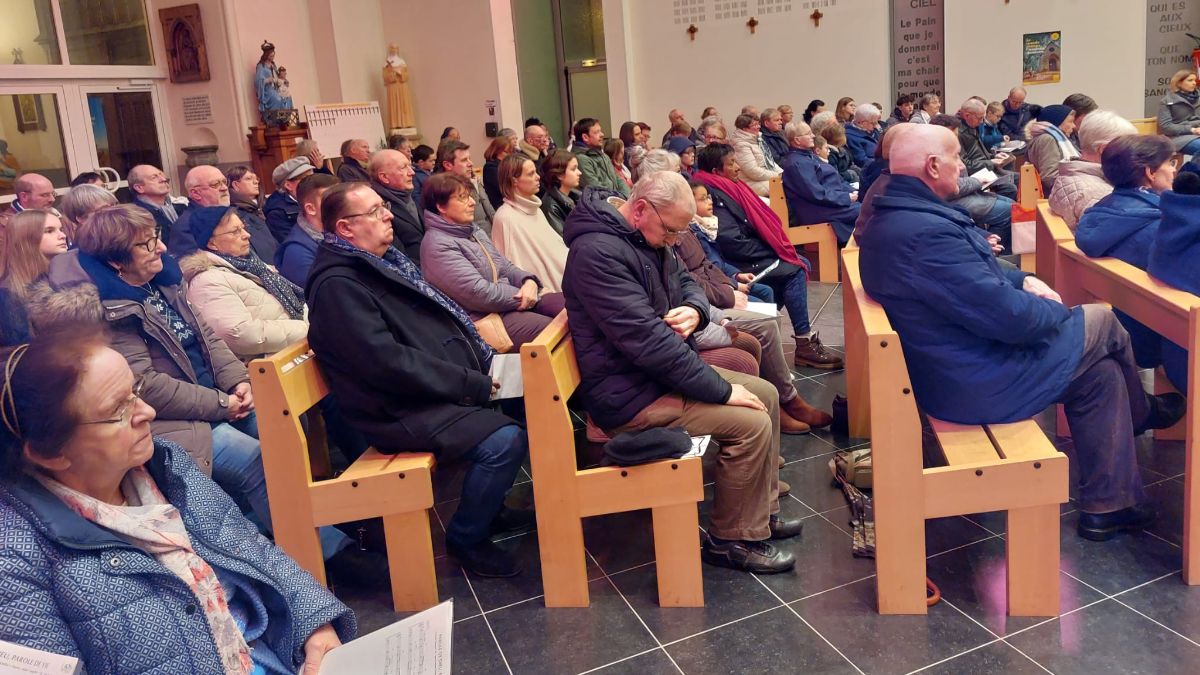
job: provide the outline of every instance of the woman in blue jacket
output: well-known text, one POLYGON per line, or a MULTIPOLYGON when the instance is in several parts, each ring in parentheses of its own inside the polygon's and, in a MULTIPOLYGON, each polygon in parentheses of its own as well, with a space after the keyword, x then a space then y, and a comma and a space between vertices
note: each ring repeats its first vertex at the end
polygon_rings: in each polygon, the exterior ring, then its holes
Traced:
MULTIPOLYGON (((1151 247, 1156 237, 1162 217, 1160 206, 1160 194, 1169 189, 1176 175, 1173 144, 1163 136, 1134 135, 1117 138, 1105 147, 1100 160, 1104 176, 1115 187, 1113 192, 1083 212, 1076 230, 1076 242, 1082 252, 1091 257, 1115 257, 1143 270, 1147 268, 1151 247)), ((1122 312, 1113 310, 1130 335, 1138 365, 1144 369, 1160 365, 1160 336, 1122 312)))
POLYGON ((326 652, 354 636, 356 622, 350 610, 257 531, 222 490, 197 468, 186 451, 170 442, 152 439, 150 425, 156 411, 139 398, 141 389, 122 355, 108 347, 105 337, 83 330, 39 336, 34 342, 0 354, 0 555, 0 640, 77 658, 89 674, 180 673, 296 673, 301 666, 313 674, 326 652))
MULTIPOLYGON (((1174 182, 1173 190, 1163 194, 1161 203, 1163 218, 1151 248, 1146 269, 1155 278, 1178 289, 1200 295, 1200 269, 1194 264, 1200 251, 1200 175, 1187 171, 1181 171, 1174 182)), ((1178 391, 1188 395, 1188 351, 1163 337, 1161 344, 1161 358, 1166 374, 1178 391)))

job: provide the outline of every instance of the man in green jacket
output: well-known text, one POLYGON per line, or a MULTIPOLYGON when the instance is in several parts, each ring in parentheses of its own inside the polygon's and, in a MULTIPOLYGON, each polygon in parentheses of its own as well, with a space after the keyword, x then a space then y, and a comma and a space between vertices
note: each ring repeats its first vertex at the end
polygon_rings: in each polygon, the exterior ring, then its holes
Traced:
POLYGON ((617 174, 608 156, 603 153, 603 146, 605 138, 599 121, 593 118, 583 118, 576 123, 573 129, 574 139, 572 150, 576 156, 581 174, 581 187, 595 186, 619 192, 627 197, 630 192, 629 187, 617 174))

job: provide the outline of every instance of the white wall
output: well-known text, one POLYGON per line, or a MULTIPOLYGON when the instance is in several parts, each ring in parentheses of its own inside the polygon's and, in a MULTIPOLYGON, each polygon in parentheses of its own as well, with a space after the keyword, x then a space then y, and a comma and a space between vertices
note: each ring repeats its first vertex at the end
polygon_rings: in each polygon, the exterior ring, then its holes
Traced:
POLYGON ((247 84, 240 93, 251 115, 251 125, 259 122, 258 106, 253 86, 254 68, 262 54, 261 45, 264 40, 270 41, 276 48, 275 65, 286 67, 291 96, 296 107, 302 110, 303 106, 326 102, 321 100, 320 82, 313 42, 313 34, 307 0, 236 0, 231 4, 236 22, 238 43, 230 50, 234 61, 234 67, 244 69, 247 84))
POLYGON ((1070 93, 1081 92, 1092 96, 1101 106, 1130 118, 1142 118, 1145 71, 1145 29, 1146 3, 1141 0, 1011 0, 1011 4, 973 0, 945 0, 946 42, 946 89, 949 99, 943 106, 953 111, 965 99, 975 94, 995 101, 1004 98, 1010 88, 1021 83, 1022 36, 1026 33, 1062 31, 1062 75, 1060 83, 1027 86, 1029 103, 1058 104, 1070 93))
MULTIPOLYGON (((820 98, 832 106, 840 96, 853 96, 859 102, 890 99, 889 20, 884 0, 840 0, 835 8, 826 8, 819 28, 814 26, 800 0, 792 0, 793 12, 758 17, 757 33, 752 36, 743 19, 715 20, 711 12, 692 42, 685 30, 688 26, 674 24, 673 3, 662 0, 651 2, 604 2, 606 45, 620 43, 612 31, 621 31, 626 17, 613 15, 614 8, 637 12, 628 20, 629 32, 625 35, 628 70, 637 72, 627 97, 631 115, 614 117, 614 124, 625 119, 645 120, 659 129, 671 108, 680 107, 693 124, 698 124, 701 109, 714 104, 730 123, 742 106, 750 103, 760 108, 788 103, 801 112, 810 99, 820 98)), ((623 86, 617 77, 610 76, 610 95, 615 102, 625 98, 612 91, 623 86)))
MULTIPOLYGON (((336 0, 332 5, 333 30, 337 56, 337 72, 340 79, 341 101, 350 102, 378 101, 386 108, 386 93, 382 78, 382 71, 387 53, 388 40, 385 34, 380 0, 336 0)), ((326 99, 326 104, 339 101, 326 99)))

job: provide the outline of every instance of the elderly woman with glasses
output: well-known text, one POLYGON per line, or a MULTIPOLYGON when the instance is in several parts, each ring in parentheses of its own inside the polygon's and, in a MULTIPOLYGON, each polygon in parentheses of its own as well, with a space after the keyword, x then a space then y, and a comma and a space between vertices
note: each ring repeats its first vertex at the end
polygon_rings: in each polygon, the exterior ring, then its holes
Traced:
POLYGON ((285 554, 264 538, 178 445, 152 435, 156 412, 145 400, 154 388, 149 375, 135 376, 123 355, 109 346, 104 332, 77 325, 72 331, 40 335, 31 343, 0 354, 0 581, 0 640, 77 658, 91 675, 143 672, 280 674, 316 671, 326 652, 355 636, 354 614, 285 554))

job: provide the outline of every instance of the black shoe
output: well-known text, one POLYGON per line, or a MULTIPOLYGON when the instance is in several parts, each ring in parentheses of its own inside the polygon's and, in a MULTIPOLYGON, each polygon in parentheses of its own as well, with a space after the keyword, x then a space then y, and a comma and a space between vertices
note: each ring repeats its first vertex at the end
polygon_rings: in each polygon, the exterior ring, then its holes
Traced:
POLYGON ((447 541, 447 553, 458 561, 464 569, 480 577, 512 577, 521 573, 522 569, 520 564, 508 553, 489 540, 485 540, 472 546, 466 547, 460 547, 447 541))
POLYGON ((1154 522, 1157 516, 1153 507, 1148 504, 1139 504, 1117 511, 1103 514, 1081 513, 1078 521, 1077 530, 1079 536, 1092 541, 1106 541, 1122 530, 1141 530, 1154 522))
POLYGON ((353 544, 342 549, 326 561, 326 571, 333 585, 344 585, 362 588, 387 588, 390 584, 387 557, 380 553, 363 549, 353 544))
POLYGON ((706 537, 702 549, 702 560, 710 564, 758 574, 769 574, 785 572, 792 569, 796 563, 793 555, 780 549, 765 541, 751 541, 721 540, 710 536, 706 537))
POLYGON ((534 509, 515 509, 504 506, 493 520, 490 526, 492 535, 536 528, 536 515, 534 509))
POLYGON ((803 527, 803 522, 799 519, 785 520, 777 514, 770 516, 769 527, 770 525, 770 539, 774 540, 795 537, 801 534, 803 527))
POLYGON ((1165 429, 1173 426, 1186 415, 1186 398, 1181 394, 1172 392, 1165 394, 1148 396, 1148 401, 1150 405, 1150 412, 1143 424, 1134 430, 1134 436, 1140 435, 1149 429, 1165 429))

